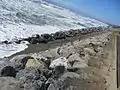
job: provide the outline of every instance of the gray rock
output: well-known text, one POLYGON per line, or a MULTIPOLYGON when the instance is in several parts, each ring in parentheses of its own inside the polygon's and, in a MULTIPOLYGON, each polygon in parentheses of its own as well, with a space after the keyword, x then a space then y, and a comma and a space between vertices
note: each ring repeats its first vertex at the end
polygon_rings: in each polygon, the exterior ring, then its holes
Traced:
POLYGON ((41 53, 41 55, 47 58, 47 57, 52 59, 56 59, 60 57, 58 53, 58 48, 60 47, 53 49, 51 49, 47 50, 41 53))
POLYGON ((26 55, 21 55, 13 57, 10 61, 11 61, 12 64, 13 62, 14 67, 16 70, 17 71, 18 71, 25 68, 26 62, 27 64, 28 59, 33 59, 33 57, 26 55))
POLYGON ((4 68, 8 66, 13 66, 13 65, 9 60, 8 58, 2 58, 4 59, 0 59, 0 75, 1 77, 1 72, 3 69, 4 68))
POLYGON ((46 89, 47 90, 48 88, 51 89, 53 88, 49 85, 56 83, 55 82, 57 81, 55 79, 51 78, 49 78, 45 83, 45 85, 44 85, 46 89))
POLYGON ((79 69, 86 68, 88 66, 85 62, 79 61, 80 62, 75 62, 72 67, 75 68, 79 69))
POLYGON ((77 35, 78 34, 78 30, 69 30, 71 31, 66 31, 66 33, 65 31, 66 37, 72 37, 77 35))
POLYGON ((37 39, 33 37, 32 37, 30 41, 31 44, 37 44, 39 42, 38 39, 37 39))
POLYGON ((60 66, 64 66, 66 69, 68 67, 68 63, 67 65, 68 60, 64 57, 60 57, 60 58, 53 60, 50 65, 49 68, 54 69, 56 68, 54 67, 60 66))
POLYGON ((55 80, 51 83, 53 84, 50 84, 47 90, 69 90, 73 88, 71 87, 70 89, 70 87, 72 83, 73 79, 79 79, 80 76, 76 73, 70 72, 68 72, 64 74, 56 81, 55 80))
POLYGON ((86 62, 82 59, 78 53, 74 53, 76 54, 71 54, 73 55, 69 56, 68 61, 68 66, 67 70, 69 71, 73 71, 73 72, 81 68, 85 68, 87 66, 86 62))
POLYGON ((29 82, 33 80, 35 80, 39 78, 41 73, 37 68, 30 67, 28 68, 23 69, 25 70, 21 70, 17 73, 16 78, 21 81, 24 82, 29 82))
POLYGON ((9 66, 4 67, 1 71, 1 76, 5 76, 3 77, 7 76, 14 77, 16 76, 16 71, 13 67, 9 66))
POLYGON ((54 70, 56 74, 63 73, 65 72, 65 66, 56 66, 54 70))
POLYGON ((76 53, 76 49, 74 48, 75 47, 70 44, 72 43, 67 43, 67 44, 60 47, 58 52, 60 56, 68 58, 69 56, 75 53, 76 53))
POLYGON ((45 84, 45 81, 47 81, 46 77, 42 75, 44 74, 36 68, 28 67, 30 68, 25 68, 24 70, 20 70, 17 74, 16 77, 20 82, 20 84, 24 86, 25 90, 47 90, 43 88, 45 88, 44 82, 45 84))
POLYGON ((80 77, 80 75, 76 73, 72 72, 67 72, 63 74, 60 79, 63 81, 67 78, 68 78, 75 79, 73 78, 79 79, 80 77))
POLYGON ((56 81, 52 78, 49 78, 46 82, 45 84, 52 84, 56 81))
POLYGON ((57 78, 59 78, 66 70, 65 66, 56 66, 53 71, 54 71, 53 74, 54 72, 54 77, 57 78))
POLYGON ((48 34, 42 34, 41 37, 41 42, 46 43, 53 40, 53 39, 52 35, 48 34))
POLYGON ((45 69, 42 71, 44 76, 48 79, 48 78, 52 77, 53 71, 51 70, 45 69))
POLYGON ((79 54, 77 53, 70 55, 68 59, 69 62, 75 61, 73 62, 83 61, 79 54))
POLYGON ((12 64, 9 60, 8 58, 4 58, 0 59, 0 69, 6 66, 12 66, 12 64))
POLYGON ((15 79, 11 77, 0 77, 0 90, 23 90, 23 88, 21 87, 19 82, 15 79))
POLYGON ((93 48, 84 48, 85 53, 90 55, 91 56, 95 56, 96 54, 96 53, 93 48))
POLYGON ((61 90, 54 85, 55 84, 50 84, 47 90, 61 90))
POLYGON ((36 53, 32 55, 33 58, 38 60, 41 64, 43 61, 47 69, 49 66, 51 61, 51 57, 47 56, 49 57, 45 57, 43 56, 39 53, 36 53))
POLYGON ((73 86, 69 86, 66 90, 75 90, 73 86))
POLYGON ((41 61, 36 60, 38 59, 28 59, 27 64, 26 62, 25 68, 34 67, 34 68, 45 69, 46 68, 43 62, 41 61))
POLYGON ((39 80, 36 80, 32 82, 28 82, 24 84, 24 90, 41 90, 43 83, 43 82, 39 80))
POLYGON ((65 39, 66 37, 66 36, 65 32, 59 31, 61 32, 56 32, 53 36, 54 39, 65 39))

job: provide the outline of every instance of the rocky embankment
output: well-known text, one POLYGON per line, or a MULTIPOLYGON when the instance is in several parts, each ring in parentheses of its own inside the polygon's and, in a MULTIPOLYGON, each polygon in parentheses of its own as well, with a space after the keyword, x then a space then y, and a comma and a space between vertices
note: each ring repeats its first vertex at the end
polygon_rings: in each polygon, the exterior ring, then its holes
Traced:
POLYGON ((37 34, 30 36, 32 37, 17 39, 13 39, 13 41, 7 41, 7 40, 0 43, 4 44, 2 43, 9 44, 14 43, 18 44, 25 43, 33 44, 48 43, 50 41, 52 41, 60 39, 65 39, 69 37, 73 37, 82 35, 86 35, 92 33, 104 31, 109 29, 109 27, 92 27, 90 28, 76 29, 77 30, 73 29, 75 30, 72 29, 68 31, 60 31, 55 33, 47 34, 40 34, 42 35, 37 34))
MULTIPOLYGON (((82 89, 82 87, 78 89, 79 85, 80 86, 77 82, 81 81, 84 82, 89 76, 85 70, 89 65, 88 63, 91 58, 91 57, 95 57, 103 55, 104 48, 107 44, 109 41, 111 37, 111 32, 105 32, 107 33, 102 33, 97 36, 92 37, 80 40, 75 40, 77 41, 67 43, 63 45, 56 47, 58 48, 51 49, 37 53, 33 53, 25 55, 19 55, 14 57, 9 60, 8 58, 4 58, 0 60, 0 90, 89 90, 87 89, 82 89)), ((59 35, 63 38, 64 36, 59 35)), ((93 89, 88 89, 91 90, 93 89)))

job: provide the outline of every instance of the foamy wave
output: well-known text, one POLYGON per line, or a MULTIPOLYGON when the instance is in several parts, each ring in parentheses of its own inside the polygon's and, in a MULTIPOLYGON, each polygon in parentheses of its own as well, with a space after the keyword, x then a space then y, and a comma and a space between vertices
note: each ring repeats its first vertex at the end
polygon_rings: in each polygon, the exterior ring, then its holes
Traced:
POLYGON ((14 44, 0 44, 0 58, 8 57, 14 54, 24 50, 25 49, 29 47, 25 44, 18 44, 12 43, 14 44))

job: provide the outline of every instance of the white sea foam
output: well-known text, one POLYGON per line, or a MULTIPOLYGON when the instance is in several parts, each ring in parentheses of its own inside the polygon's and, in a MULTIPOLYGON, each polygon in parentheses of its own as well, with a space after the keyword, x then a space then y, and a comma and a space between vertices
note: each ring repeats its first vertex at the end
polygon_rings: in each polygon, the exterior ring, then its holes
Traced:
POLYGON ((0 44, 0 58, 8 57, 18 52, 22 51, 28 47, 26 44, 0 44))
MULTIPOLYGON (((45 2, 43 1, 45 0, 40 0, 40 2, 36 2, 36 0, 0 0, 0 42, 7 40, 8 41, 12 41, 15 39, 17 39, 29 37, 35 34, 52 33, 63 30, 77 29, 89 27, 107 26, 108 25, 104 23, 94 19, 92 19, 88 17, 84 17, 75 13, 74 13, 69 10, 52 4, 45 2)), ((0 57, 6 57, 21 51, 28 47, 24 44, 16 44, 12 43, 14 44, 7 44, 9 45, 4 44, 0 44, 0 57)))

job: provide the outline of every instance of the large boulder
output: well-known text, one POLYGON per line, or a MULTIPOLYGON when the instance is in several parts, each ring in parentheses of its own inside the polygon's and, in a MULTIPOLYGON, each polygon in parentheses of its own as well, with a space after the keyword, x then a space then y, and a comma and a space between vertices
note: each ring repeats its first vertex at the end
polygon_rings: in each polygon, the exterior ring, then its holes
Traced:
POLYGON ((73 69, 73 70, 87 67, 87 65, 85 61, 81 58, 79 57, 81 56, 77 53, 72 55, 68 58, 68 67, 69 65, 68 70, 73 69))
POLYGON ((18 71, 25 68, 26 64, 28 60, 29 59, 33 59, 33 57, 26 55, 18 55, 20 56, 16 56, 11 59, 10 62, 13 63, 14 67, 16 70, 17 71, 18 71))
POLYGON ((69 89, 71 85, 72 84, 74 83, 72 83, 73 79, 79 79, 80 77, 77 73, 69 72, 68 72, 64 74, 56 81, 53 81, 49 86, 47 90, 69 90, 69 89))
POLYGON ((31 44, 35 44, 40 43, 40 39, 34 38, 36 37, 31 37, 30 42, 31 44))
POLYGON ((68 68, 68 63, 67 65, 68 61, 65 57, 60 57, 60 58, 53 60, 50 65, 49 68, 53 69, 58 66, 65 66, 63 67, 68 68))
POLYGON ((23 90, 23 88, 21 87, 19 82, 15 79, 11 77, 0 77, 0 90, 23 90))
POLYGON ((66 70, 65 66, 56 66, 53 71, 53 74, 54 78, 59 78, 63 73, 64 75, 64 73, 66 70))
POLYGON ((56 75, 57 74, 64 73, 65 69, 65 66, 59 66, 55 67, 54 71, 56 75))
POLYGON ((28 41, 32 44, 45 43, 46 43, 52 40, 52 36, 49 34, 42 34, 41 36, 37 34, 33 36, 28 38, 29 39, 25 39, 28 41))
POLYGON ((37 77, 38 79, 41 73, 38 69, 33 67, 28 67, 30 68, 26 68, 22 70, 21 70, 17 73, 16 77, 18 80, 22 80, 26 81, 29 80, 27 81, 31 80, 35 80, 37 77))
POLYGON ((52 39, 52 35, 48 34, 42 34, 41 37, 41 42, 46 43, 50 41, 52 41, 53 37, 52 39))
POLYGON ((39 80, 34 80, 34 81, 26 83, 22 86, 24 86, 24 90, 45 90, 47 89, 44 89, 43 84, 43 82, 39 80))
POLYGON ((41 69, 45 68, 44 63, 42 61, 40 62, 36 59, 28 59, 28 60, 25 66, 26 68, 31 67, 36 67, 41 69))
POLYGON ((79 62, 75 62, 72 67, 74 70, 74 68, 79 69, 86 68, 88 65, 83 61, 84 62, 80 61, 79 62))
POLYGON ((64 73, 61 77, 60 80, 64 81, 65 80, 68 78, 75 79, 79 79, 80 77, 80 75, 76 73, 72 72, 68 72, 64 73))
POLYGON ((78 30, 71 30, 69 31, 65 31, 66 37, 71 37, 75 36, 79 33, 78 30))
POLYGON ((50 84, 47 90, 60 90, 59 87, 55 86, 57 85, 51 84, 50 84))
POLYGON ((70 62, 75 61, 84 61, 79 57, 81 56, 77 53, 73 54, 68 57, 68 61, 70 62))
POLYGON ((51 60, 59 58, 60 56, 58 53, 59 46, 58 48, 52 49, 47 50, 40 53, 43 57, 48 58, 50 59, 48 60, 53 59, 51 60))
POLYGON ((12 64, 8 58, 0 58, 0 68, 4 67, 5 66, 11 65, 12 67, 12 64))
POLYGON ((76 89, 72 86, 70 86, 65 90, 74 90, 76 89))
POLYGON ((45 69, 43 70, 42 71, 44 77, 45 75, 45 78, 49 79, 51 76, 52 78, 53 72, 52 70, 45 69))
MULTIPOLYGON (((7 66, 11 66, 11 67, 14 65, 11 63, 8 58, 3 58, 3 59, 0 59, 0 74, 1 74, 1 72, 3 70, 3 68, 7 67, 7 66)), ((0 76, 1 76, 1 75, 0 76)))
POLYGON ((59 31, 61 32, 56 32, 53 36, 54 39, 65 39, 66 37, 66 36, 65 32, 59 31))
POLYGON ((76 53, 76 49, 74 48, 75 47, 70 44, 72 43, 68 43, 62 46, 58 49, 58 53, 60 56, 68 58, 69 56, 75 53, 76 53))
POLYGON ((39 34, 34 34, 36 35, 31 35, 33 36, 26 39, 23 40, 26 40, 32 44, 42 43, 41 42, 41 38, 39 34))
POLYGON ((96 53, 93 48, 84 48, 85 53, 90 55, 91 56, 95 56, 96 54, 96 53))
POLYGON ((35 53, 31 55, 33 58, 38 60, 45 59, 46 61, 47 58, 43 56, 39 53, 35 53))
POLYGON ((17 73, 16 78, 17 79, 18 79, 21 85, 23 85, 25 90, 43 90, 45 89, 40 89, 44 87, 43 85, 46 80, 47 80, 45 76, 44 77, 42 73, 39 69, 31 67, 30 67, 28 68, 23 69, 25 70, 21 70, 17 73))
POLYGON ((85 28, 83 28, 80 33, 83 35, 88 34, 87 29, 85 28))
MULTIPOLYGON (((38 62, 43 63, 44 62, 43 66, 45 64, 46 67, 48 68, 50 64, 51 60, 52 57, 48 55, 48 56, 45 57, 43 56, 39 53, 36 53, 31 55, 34 59, 38 60, 38 62)), ((46 54, 45 53, 45 55, 46 55, 46 54)))
POLYGON ((1 76, 6 77, 4 76, 15 77, 16 75, 16 70, 11 66, 8 66, 4 67, 1 71, 1 76))

